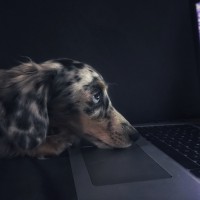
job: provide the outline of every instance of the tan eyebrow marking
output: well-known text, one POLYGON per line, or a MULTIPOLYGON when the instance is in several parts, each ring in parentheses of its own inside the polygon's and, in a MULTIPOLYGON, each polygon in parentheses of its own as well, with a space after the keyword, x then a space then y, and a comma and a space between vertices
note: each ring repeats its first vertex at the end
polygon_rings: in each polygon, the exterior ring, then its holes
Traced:
POLYGON ((100 87, 102 90, 103 90, 108 88, 107 84, 105 82, 101 81, 98 80, 97 83, 100 87))

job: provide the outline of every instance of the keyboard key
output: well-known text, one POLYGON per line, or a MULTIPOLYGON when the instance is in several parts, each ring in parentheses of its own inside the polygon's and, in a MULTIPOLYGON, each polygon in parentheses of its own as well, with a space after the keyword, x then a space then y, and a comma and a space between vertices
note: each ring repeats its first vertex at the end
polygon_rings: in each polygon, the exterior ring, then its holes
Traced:
POLYGON ((189 158, 195 162, 199 161, 200 159, 200 155, 192 152, 191 151, 188 155, 188 159, 189 158))
POLYGON ((139 127, 138 130, 141 134, 144 137, 175 160, 186 168, 189 169, 193 169, 200 168, 200 129, 194 126, 190 125, 166 125, 164 126, 139 127))
POLYGON ((177 152, 164 143, 157 140, 152 140, 151 142, 160 149, 168 155, 174 159, 179 163, 185 167, 185 168, 190 169, 194 169, 200 167, 198 164, 193 162, 181 154, 177 152))

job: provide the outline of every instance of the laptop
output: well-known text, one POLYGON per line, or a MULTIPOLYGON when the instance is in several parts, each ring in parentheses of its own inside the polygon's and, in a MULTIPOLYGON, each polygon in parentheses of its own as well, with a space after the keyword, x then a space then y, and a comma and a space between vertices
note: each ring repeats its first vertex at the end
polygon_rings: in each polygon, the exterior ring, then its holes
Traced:
POLYGON ((142 200, 173 200, 177 199, 186 200, 200 200, 200 127, 191 123, 174 123, 172 124, 156 124, 136 126, 141 135, 140 139, 131 147, 127 149, 117 150, 106 150, 98 149, 90 145, 83 144, 81 148, 70 149, 69 152, 73 176, 77 194, 78 200, 131 200, 135 199, 142 200))
POLYGON ((99 149, 86 142, 82 143, 81 148, 75 148, 69 149, 70 161, 76 190, 77 196, 79 200, 166 200, 200 200, 200 121, 173 123, 163 123, 134 125, 141 135, 140 139, 129 148, 125 149, 112 149, 108 150, 99 149))

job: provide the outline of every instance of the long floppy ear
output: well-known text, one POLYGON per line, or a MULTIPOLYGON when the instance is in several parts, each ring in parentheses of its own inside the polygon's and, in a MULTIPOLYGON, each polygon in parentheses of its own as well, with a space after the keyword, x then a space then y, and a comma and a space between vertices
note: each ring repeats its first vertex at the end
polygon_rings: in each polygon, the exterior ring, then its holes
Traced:
POLYGON ((10 70, 4 71, 0 71, 0 129, 3 133, 10 141, 10 142, 14 142, 14 145, 22 150, 30 150, 42 143, 45 139, 48 129, 49 122, 47 106, 48 100, 48 95, 50 88, 52 80, 57 72, 56 73, 56 68, 44 68, 40 65, 30 62, 13 68, 10 70))

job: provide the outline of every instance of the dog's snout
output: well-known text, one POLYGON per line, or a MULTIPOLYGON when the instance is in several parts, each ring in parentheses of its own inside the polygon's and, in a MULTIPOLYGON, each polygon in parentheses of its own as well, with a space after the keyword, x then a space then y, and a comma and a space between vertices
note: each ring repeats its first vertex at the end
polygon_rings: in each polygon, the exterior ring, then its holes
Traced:
POLYGON ((129 124, 123 123, 122 126, 123 129, 126 134, 128 134, 132 141, 135 141, 139 139, 140 135, 138 131, 132 126, 129 124))
POLYGON ((138 131, 134 128, 133 129, 133 133, 129 135, 132 141, 135 141, 139 139, 140 135, 138 131))

